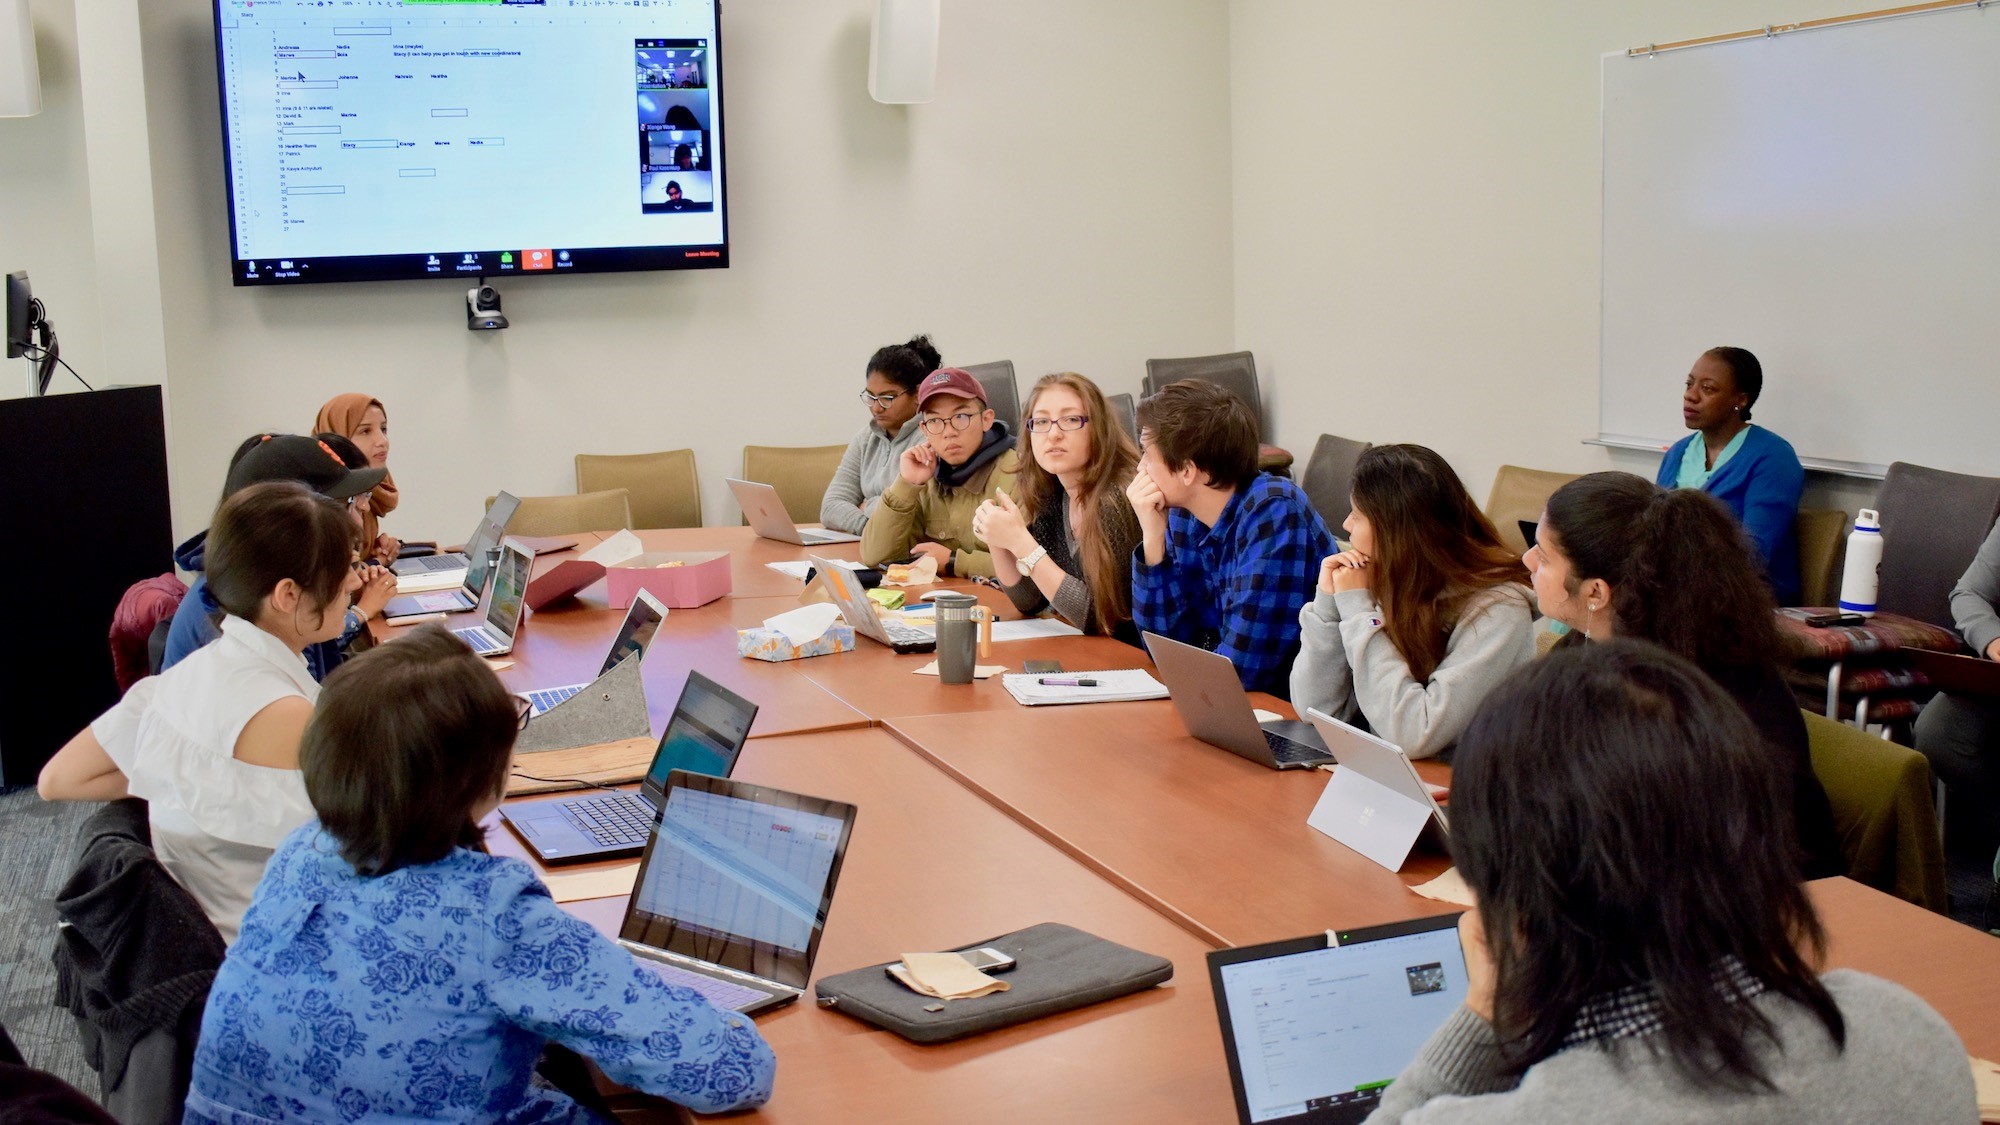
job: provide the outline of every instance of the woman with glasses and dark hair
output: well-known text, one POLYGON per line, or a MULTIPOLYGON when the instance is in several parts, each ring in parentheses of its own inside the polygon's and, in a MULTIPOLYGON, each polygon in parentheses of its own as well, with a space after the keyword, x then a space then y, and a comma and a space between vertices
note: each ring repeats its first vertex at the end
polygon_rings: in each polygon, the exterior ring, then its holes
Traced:
POLYGON ((1565 645, 1618 636, 1650 641, 1695 664, 1736 701, 1762 736, 1762 743, 1789 782, 1795 834, 1807 878, 1843 875, 1847 870, 1827 796, 1812 768, 1805 720, 1779 669, 1782 657, 1774 604, 1743 531, 1715 499, 1691 490, 1666 491, 1629 473, 1606 472, 1584 476, 1555 491, 1542 515, 1535 546, 1524 555, 1542 613, 1571 628, 1565 645))
POLYGON ((1136 445, 1114 418, 1098 386, 1078 373, 1059 373, 1042 377, 1030 392, 1024 418, 1030 456, 1023 459, 1012 497, 1004 492, 981 504, 974 514, 973 533, 990 546, 996 576, 1014 604, 1024 615, 1050 608, 1084 632, 1109 634, 1136 645, 1139 639, 1131 619, 1131 559, 1141 537, 1137 519, 1125 492, 1139 461, 1136 445))
POLYGON ((1751 424, 1752 408, 1761 394, 1764 373, 1756 356, 1743 348, 1717 346, 1701 354, 1687 376, 1683 400, 1683 422, 1692 433, 1669 449, 1656 474, 1661 487, 1702 490, 1715 497, 1750 534, 1779 605, 1794 605, 1801 594, 1795 525, 1805 472, 1791 445, 1770 431, 1751 424))
POLYGON ((241 918, 274 846, 312 815, 298 767, 300 741, 319 691, 302 654, 341 633, 348 600, 362 582, 354 565, 359 534, 342 503, 317 494, 301 482, 258 483, 235 491, 220 507, 205 542, 207 588, 222 612, 219 637, 161 674, 141 680, 113 707, 56 753, 43 769, 38 784, 44 799, 108 801, 130 796, 148 801, 152 841, 163 866, 192 896, 227 943, 235 940, 241 918))
POLYGON ((922 441, 924 435, 917 419, 917 387, 929 373, 944 366, 940 354, 926 335, 917 335, 906 343, 883 346, 870 357, 865 370, 866 381, 860 396, 870 414, 870 421, 850 442, 823 497, 820 519, 825 527, 854 534, 862 533, 882 494, 897 477, 899 459, 906 450, 922 441))
POLYGON ((1554 654, 1519 671, 1491 695, 1458 744, 1451 809, 1451 850, 1478 907, 1461 918, 1468 996, 1385 1094, 1370 1123, 1491 1122, 1976 1122, 1979 1117, 1963 1045, 1926 1002, 1897 985, 1851 970, 1820 971, 1826 939, 1789 848, 1768 846, 1786 836, 1785 780, 1734 703, 1694 666, 1647 643, 1616 641, 1554 654))
POLYGON ((504 797, 515 737, 528 712, 469 648, 435 625, 351 660, 329 679, 298 753, 306 791, 318 816, 282 842, 208 995, 186 1108, 190 1125, 276 1121, 598 1121, 567 1093, 532 1079, 536 1060, 550 1042, 594 1060, 613 1080, 708 1113, 745 1108, 769 1099, 776 1065, 753 1022, 663 980, 582 920, 560 909, 527 863, 486 854, 480 823, 504 797))
POLYGON ((1352 511, 1344 525, 1351 547, 1322 561, 1316 594, 1300 611, 1301 649, 1291 674, 1292 700, 1302 710, 1309 706, 1348 722, 1363 721, 1374 733, 1417 758, 1435 755, 1451 746, 1495 683, 1535 655, 1528 573, 1502 544, 1492 523, 1477 507, 1448 463, 1431 449, 1416 445, 1381 445, 1361 454, 1352 483, 1352 511))

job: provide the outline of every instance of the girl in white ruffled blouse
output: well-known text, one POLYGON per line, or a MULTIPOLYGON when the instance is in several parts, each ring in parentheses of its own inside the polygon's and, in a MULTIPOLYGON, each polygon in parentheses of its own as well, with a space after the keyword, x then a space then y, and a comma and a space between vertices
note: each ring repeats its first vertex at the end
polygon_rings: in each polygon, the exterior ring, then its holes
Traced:
POLYGON ((288 833, 314 817, 298 768, 298 747, 319 690, 301 655, 306 647, 339 634, 350 598, 357 587, 355 526, 342 506, 296 482, 258 484, 231 497, 219 510, 209 533, 206 570, 209 589, 223 608, 222 637, 163 673, 138 682, 122 700, 59 750, 40 773, 38 788, 45 800, 105 800, 134 796, 148 800, 154 848, 166 869, 189 891, 229 943, 273 849, 288 833))

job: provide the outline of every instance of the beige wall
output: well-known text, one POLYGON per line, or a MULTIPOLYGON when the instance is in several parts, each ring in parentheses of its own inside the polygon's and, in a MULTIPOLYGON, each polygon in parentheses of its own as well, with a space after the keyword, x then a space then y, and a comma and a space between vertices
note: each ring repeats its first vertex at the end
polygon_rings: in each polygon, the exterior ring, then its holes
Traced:
MULTIPOLYGON (((0 119, 0 273, 26 268, 36 296, 43 300, 59 335, 62 357, 97 385, 123 381, 103 368, 90 202, 86 189, 90 173, 82 140, 84 113, 77 38, 77 14, 72 0, 34 0, 31 4, 44 109, 32 118, 0 119)), ((0 362, 0 397, 14 397, 30 391, 29 365, 20 359, 0 362)), ((65 393, 82 388, 69 374, 58 370, 50 390, 65 393)))
POLYGON ((387 401, 395 444, 392 466, 408 500, 387 526, 407 538, 463 538, 483 497, 499 487, 525 495, 573 490, 572 454, 695 447, 709 523, 736 521, 721 478, 739 471, 741 445, 844 442, 866 419, 856 397, 867 354, 916 330, 932 331, 949 361, 1013 358, 1025 381, 1054 368, 1076 368, 1117 389, 1136 389, 1145 356, 1223 350, 1231 343, 1228 146, 1227 10, 1216 0, 1176 0, 1138 5, 1045 0, 946 5, 937 101, 913 108, 876 105, 866 95, 868 3, 859 0, 774 0, 726 5, 724 19, 733 263, 728 271, 515 279, 502 284, 510 330, 467 333, 462 286, 439 282, 343 284, 282 291, 232 289, 226 276, 227 226, 208 0, 146 0, 142 22, 173 442, 176 527, 183 534, 204 526, 232 446, 257 428, 303 429, 331 393, 364 389, 387 401))
MULTIPOLYGON (((1609 50, 1856 11, 1853 0, 1520 0, 1514 3, 1398 3, 1391 0, 1230 0, 1236 339, 1257 353, 1282 443, 1304 455, 1320 431, 1376 442, 1415 441, 1445 454, 1481 501, 1503 462, 1578 472, 1614 467, 1650 474, 1659 459, 1584 446, 1597 432, 1600 180, 1599 57, 1609 50)), ((1807 504, 1853 509, 1874 485, 1814 476, 1807 504)), ((1675 422, 1682 370, 1660 371, 1660 413, 1675 422)))

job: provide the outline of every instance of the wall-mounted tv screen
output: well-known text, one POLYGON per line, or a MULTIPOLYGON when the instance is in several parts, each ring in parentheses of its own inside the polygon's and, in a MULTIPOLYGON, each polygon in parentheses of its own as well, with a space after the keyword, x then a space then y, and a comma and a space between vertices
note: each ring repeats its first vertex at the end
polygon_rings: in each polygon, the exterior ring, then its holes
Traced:
POLYGON ((724 267, 728 264, 718 0, 216 0, 215 20, 231 226, 233 283, 241 286, 365 280, 724 267))

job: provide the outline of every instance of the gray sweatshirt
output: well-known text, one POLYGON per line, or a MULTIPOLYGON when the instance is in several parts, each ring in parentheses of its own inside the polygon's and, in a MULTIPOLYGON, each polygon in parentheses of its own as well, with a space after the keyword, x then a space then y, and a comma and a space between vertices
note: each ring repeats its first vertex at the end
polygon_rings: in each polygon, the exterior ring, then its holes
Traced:
POLYGON ((2000 588, 2000 522, 1996 522, 1968 569, 1951 591, 1950 607, 1958 629, 1968 645, 1982 654, 1995 639, 2000 639, 2000 588))
POLYGON ((1301 648, 1291 674, 1292 701, 1302 714, 1309 706, 1349 723, 1362 716, 1374 734, 1400 747, 1413 759, 1433 756, 1453 745, 1486 695, 1512 671, 1535 657, 1530 594, 1525 587, 1508 583, 1473 596, 1451 632, 1445 657, 1426 683, 1415 680, 1408 663, 1384 631, 1380 607, 1368 590, 1352 590, 1330 595, 1320 590, 1300 612, 1301 648))
POLYGON ((1502 1075, 1500 1047, 1490 1025, 1463 1007, 1447 1020, 1388 1091, 1365 1125, 1448 1125, 1454 1123, 1545 1125, 1610 1122, 1620 1125, 1790 1125, 1796 1121, 1827 1125, 1976 1125, 1979 1114, 1967 1055, 1955 1032, 1924 1001, 1896 984, 1850 970, 1835 970, 1821 978, 1845 1018, 1848 1042, 1839 1053, 1808 1009, 1770 992, 1751 1000, 1774 1022, 1780 1045, 1763 1042, 1760 1056, 1778 1092, 1751 1095, 1713 1094, 1691 1089, 1663 1057, 1654 1057, 1645 1037, 1602 1041, 1565 1050, 1530 1068, 1517 1082, 1502 1075))
POLYGON ((924 438, 919 418, 913 417, 892 437, 871 421, 850 442, 823 497, 820 519, 826 528, 857 534, 863 531, 882 494, 899 475, 898 462, 903 452, 924 438))

